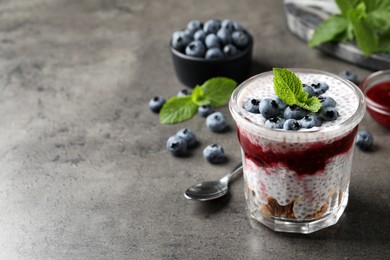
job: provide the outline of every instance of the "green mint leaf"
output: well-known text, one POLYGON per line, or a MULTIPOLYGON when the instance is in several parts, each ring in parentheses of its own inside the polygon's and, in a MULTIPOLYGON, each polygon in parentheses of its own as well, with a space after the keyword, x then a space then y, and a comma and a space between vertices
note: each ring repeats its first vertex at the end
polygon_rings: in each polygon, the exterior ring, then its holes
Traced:
POLYGON ((348 28, 349 23, 347 19, 343 17, 338 15, 333 15, 335 16, 331 16, 323 22, 317 26, 314 33, 308 43, 309 47, 313 47, 321 44, 327 42, 335 40, 340 35, 346 32, 348 28))
POLYGON ((273 68, 274 78, 273 77, 274 85, 274 89, 276 94, 288 105, 293 105, 298 103, 299 101, 297 97, 301 91, 301 88, 303 92, 302 83, 298 77, 292 72, 286 69, 278 68, 273 68))
POLYGON ((312 112, 316 112, 321 108, 321 104, 317 97, 308 98, 308 94, 304 91, 302 82, 294 73, 286 69, 278 68, 273 68, 274 78, 273 77, 274 84, 274 89, 276 94, 280 98, 288 105, 297 105, 302 108, 306 109, 312 112))
POLYGON ((192 102, 199 106, 207 105, 211 103, 210 102, 204 95, 203 89, 199 86, 197 86, 193 89, 192 94, 192 102))
POLYGON ((374 52, 376 51, 378 43, 378 36, 372 29, 366 19, 367 14, 365 12, 365 7, 364 3, 360 3, 355 9, 348 11, 348 20, 352 23, 354 30, 354 34, 359 48, 366 56, 370 56, 374 52))
POLYGON ((367 21, 372 29, 378 32, 379 33, 383 33, 389 30, 390 30, 390 18, 389 20, 390 14, 390 10, 382 9, 378 9, 380 10, 375 10, 367 14, 367 21))
POLYGON ((305 108, 308 110, 312 112, 318 112, 318 111, 321 107, 321 103, 317 97, 310 97, 312 98, 308 98, 305 102, 305 105, 309 108, 305 108))
POLYGON ((348 17, 347 16, 348 11, 352 9, 358 4, 360 0, 336 0, 336 3, 341 11, 341 12, 344 17, 348 17))
POLYGON ((162 108, 159 115, 161 124, 173 124, 181 122, 187 120, 191 118, 196 114, 198 107, 192 100, 192 96, 188 96, 180 97, 174 96, 167 101, 162 108))
POLYGON ((365 4, 367 12, 371 12, 377 10, 390 10, 390 1, 386 0, 363 0, 361 1, 365 4))
POLYGON ((233 91, 237 86, 237 84, 234 80, 227 78, 221 77, 218 77, 207 80, 201 87, 202 88, 204 97, 208 100, 211 105, 215 107, 221 106, 227 103, 228 102, 233 91))

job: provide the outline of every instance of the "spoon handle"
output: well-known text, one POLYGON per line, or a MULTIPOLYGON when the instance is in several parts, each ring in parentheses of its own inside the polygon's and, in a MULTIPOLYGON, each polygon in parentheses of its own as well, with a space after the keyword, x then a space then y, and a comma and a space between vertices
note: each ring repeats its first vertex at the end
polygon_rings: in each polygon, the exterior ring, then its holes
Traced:
POLYGON ((223 181, 229 182, 229 180, 237 174, 242 172, 243 165, 242 167, 242 162, 239 162, 220 180, 223 181))

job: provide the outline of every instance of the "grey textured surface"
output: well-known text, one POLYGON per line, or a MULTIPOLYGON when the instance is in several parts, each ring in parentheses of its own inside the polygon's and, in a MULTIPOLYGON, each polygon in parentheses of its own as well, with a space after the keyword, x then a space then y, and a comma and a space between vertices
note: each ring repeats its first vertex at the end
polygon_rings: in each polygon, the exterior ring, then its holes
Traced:
MULTIPOLYGON (((155 95, 172 96, 183 87, 175 76, 168 48, 168 42, 172 32, 184 26, 190 19, 229 18, 239 21, 255 37, 253 74, 275 67, 311 67, 337 73, 345 68, 358 72, 360 79, 370 73, 309 48, 289 32, 283 17, 282 1, 232 0, 199 1, 87 0, 5 0, 0 2, 0 248, 0 259, 385 259, 390 253, 390 195, 390 145, 389 132, 375 124, 367 114, 360 127, 372 132, 376 139, 375 151, 370 153, 355 152, 349 204, 338 225, 308 236, 276 233, 248 219, 245 209, 242 177, 232 184, 230 195, 219 201, 204 203, 185 200, 182 193, 186 187, 203 180, 218 178, 241 157, 233 121, 229 116, 230 131, 223 134, 212 133, 205 127, 203 119, 197 116, 191 120, 177 125, 165 126, 159 124, 157 116, 148 110, 147 101, 155 95), (165 149, 165 139, 184 126, 196 132, 201 143, 188 158, 173 158, 165 149), (223 146, 230 160, 226 165, 212 166, 202 158, 202 147, 215 142, 223 146)), ((227 106, 218 110, 228 114, 227 106)))

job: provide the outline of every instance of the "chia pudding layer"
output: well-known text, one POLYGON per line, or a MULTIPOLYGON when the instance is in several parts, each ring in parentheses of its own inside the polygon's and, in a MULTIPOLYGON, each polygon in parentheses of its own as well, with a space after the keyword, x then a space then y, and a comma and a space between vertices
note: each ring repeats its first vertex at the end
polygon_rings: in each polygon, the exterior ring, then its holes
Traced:
POLYGON ((243 109, 243 104, 249 99, 275 98, 273 78, 273 72, 262 73, 249 79, 240 85, 233 93, 229 106, 232 115, 236 122, 238 137, 241 146, 245 183, 245 193, 249 209, 252 217, 272 228, 267 219, 297 222, 309 222, 324 218, 330 214, 337 215, 335 223, 341 215, 347 203, 352 161, 354 140, 358 125, 364 115, 365 109, 364 97, 354 84, 335 75, 320 71, 305 69, 291 69, 300 79, 304 85, 319 82, 326 82, 329 86, 329 90, 323 95, 332 97, 337 103, 336 108, 340 115, 335 121, 325 122, 319 127, 289 131, 278 129, 272 129, 265 126, 265 119, 262 115, 251 113, 243 109))

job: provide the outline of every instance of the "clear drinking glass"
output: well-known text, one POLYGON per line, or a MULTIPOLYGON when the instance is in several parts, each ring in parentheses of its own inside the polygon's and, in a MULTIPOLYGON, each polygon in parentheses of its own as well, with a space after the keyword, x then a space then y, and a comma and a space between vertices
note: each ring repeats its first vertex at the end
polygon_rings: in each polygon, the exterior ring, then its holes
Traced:
POLYGON ((325 123, 320 127, 296 131, 288 131, 268 128, 264 124, 265 119, 260 115, 247 112, 243 108, 243 103, 250 98, 265 98, 274 96, 272 72, 266 72, 255 76, 242 83, 233 93, 229 105, 230 112, 236 122, 239 142, 241 147, 245 186, 245 195, 250 216, 263 224, 276 231, 300 233, 311 233, 337 223, 348 202, 348 193, 353 153, 353 146, 357 128, 365 113, 365 98, 359 88, 351 82, 331 73, 309 69, 290 69, 305 83, 324 81, 331 87, 324 95, 333 97, 337 103, 336 107, 340 114, 337 120, 325 123))

